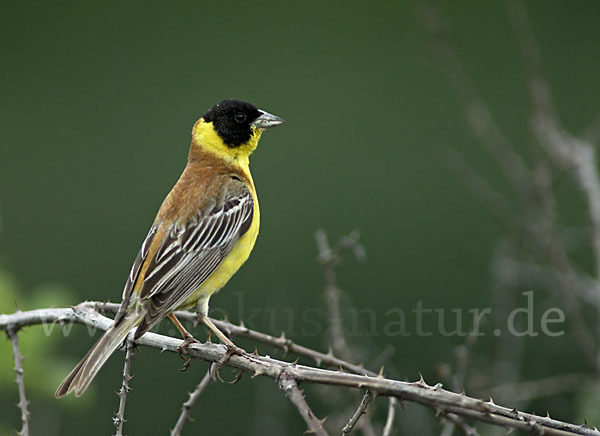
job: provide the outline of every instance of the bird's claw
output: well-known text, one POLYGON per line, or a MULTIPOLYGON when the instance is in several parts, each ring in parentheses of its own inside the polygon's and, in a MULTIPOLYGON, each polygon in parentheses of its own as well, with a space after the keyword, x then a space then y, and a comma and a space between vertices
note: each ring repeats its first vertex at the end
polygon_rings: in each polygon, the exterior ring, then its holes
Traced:
POLYGON ((184 371, 188 366, 189 368, 189 362, 191 361, 191 357, 189 358, 185 357, 184 354, 185 349, 190 345, 194 343, 199 343, 199 341, 194 338, 194 337, 190 335, 185 337, 183 342, 177 349, 178 354, 181 359, 185 361, 184 367, 184 371))
MULTIPOLYGON (((237 354, 240 355, 245 351, 234 345, 222 344, 226 346, 227 350, 221 359, 214 364, 214 369, 216 378, 222 382, 226 381, 221 377, 220 372, 223 366, 232 356, 237 354)), ((240 371, 233 381, 227 383, 233 384, 237 383, 241 378, 243 372, 241 369, 240 371)))

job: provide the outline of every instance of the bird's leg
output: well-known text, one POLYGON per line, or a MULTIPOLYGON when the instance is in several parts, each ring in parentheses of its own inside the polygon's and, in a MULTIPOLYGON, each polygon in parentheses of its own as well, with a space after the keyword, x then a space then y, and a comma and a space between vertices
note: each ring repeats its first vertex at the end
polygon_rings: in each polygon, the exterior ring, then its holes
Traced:
POLYGON ((197 310, 197 314, 199 321, 203 323, 208 327, 209 331, 214 333, 218 338, 222 344, 224 344, 227 348, 225 355, 215 364, 216 376, 220 381, 224 381, 220 375, 220 371, 225 363, 227 362, 232 355, 237 354, 243 353, 243 350, 236 346, 210 319, 207 315, 203 314, 201 310, 197 310))
MULTIPOLYGON (((187 362, 192 359, 186 359, 183 355, 183 350, 189 345, 193 343, 198 342, 184 327, 175 315, 176 314, 172 313, 168 315, 168 316, 175 326, 179 331, 183 337, 184 341, 178 348, 178 353, 180 357, 187 362)), ((188 364, 186 367, 190 365, 188 364)))
POLYGON ((214 324, 210 318, 199 313, 198 312, 198 316, 201 322, 207 326, 211 332, 215 334, 220 341, 222 343, 228 347, 237 348, 231 340, 214 324))

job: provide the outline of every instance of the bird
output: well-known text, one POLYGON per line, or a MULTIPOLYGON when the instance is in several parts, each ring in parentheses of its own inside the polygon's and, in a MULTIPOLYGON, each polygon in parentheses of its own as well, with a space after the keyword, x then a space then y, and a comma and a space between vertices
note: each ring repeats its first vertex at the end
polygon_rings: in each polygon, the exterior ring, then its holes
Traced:
POLYGON ((169 317, 184 337, 183 347, 196 340, 185 329, 174 314, 174 310, 195 309, 199 319, 229 348, 234 347, 230 339, 221 332, 208 317, 209 301, 212 295, 220 290, 247 260, 255 244, 259 230, 260 214, 257 194, 249 166, 249 156, 256 149, 263 130, 282 124, 285 120, 244 101, 228 99, 213 106, 194 124, 187 164, 179 179, 164 200, 149 231, 142 244, 124 286, 122 301, 111 326, 68 375, 55 392, 56 399, 73 392, 78 397, 82 395, 111 354, 121 345, 132 329, 136 327, 132 340, 137 340, 165 317, 169 317))

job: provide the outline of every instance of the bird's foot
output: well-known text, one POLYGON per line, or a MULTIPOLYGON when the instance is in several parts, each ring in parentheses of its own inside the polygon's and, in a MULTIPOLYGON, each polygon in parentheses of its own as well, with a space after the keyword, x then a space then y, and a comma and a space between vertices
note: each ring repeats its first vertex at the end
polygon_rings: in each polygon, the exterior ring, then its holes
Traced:
MULTIPOLYGON (((222 382, 226 381, 221 377, 220 372, 226 362, 234 355, 240 355, 244 353, 244 350, 232 344, 222 344, 226 346, 227 350, 221 359, 215 363, 214 368, 216 378, 222 382)), ((236 376, 234 380, 227 383, 233 384, 237 383, 241 378, 243 371, 239 369, 239 372, 236 376)))
POLYGON ((184 365, 181 371, 185 371, 190 365, 193 357, 186 357, 184 354, 186 348, 190 345, 194 343, 199 343, 199 341, 195 339, 192 335, 188 334, 184 338, 183 342, 177 349, 178 354, 181 359, 184 360, 184 365))

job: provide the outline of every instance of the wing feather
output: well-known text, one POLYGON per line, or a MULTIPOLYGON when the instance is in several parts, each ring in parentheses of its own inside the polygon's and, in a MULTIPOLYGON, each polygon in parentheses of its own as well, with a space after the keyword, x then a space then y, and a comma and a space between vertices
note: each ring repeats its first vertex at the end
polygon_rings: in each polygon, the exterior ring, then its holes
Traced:
POLYGON ((137 329, 135 337, 139 337, 148 330, 157 322, 180 305, 215 271, 237 242, 248 230, 253 219, 254 205, 252 196, 246 185, 239 181, 231 179, 230 183, 225 185, 217 201, 195 214, 184 223, 171 224, 153 257, 149 262, 140 291, 140 297, 149 302, 147 315, 137 329))
POLYGON ((136 282, 140 272, 142 264, 146 260, 153 240, 160 226, 155 224, 150 229, 145 239, 144 240, 130 271, 122 296, 122 303, 115 317, 115 323, 120 322, 123 318, 126 310, 128 306, 135 282, 136 282))

